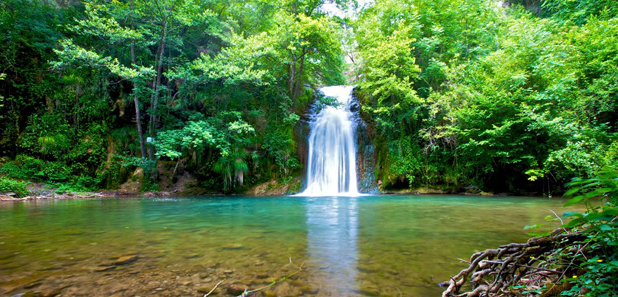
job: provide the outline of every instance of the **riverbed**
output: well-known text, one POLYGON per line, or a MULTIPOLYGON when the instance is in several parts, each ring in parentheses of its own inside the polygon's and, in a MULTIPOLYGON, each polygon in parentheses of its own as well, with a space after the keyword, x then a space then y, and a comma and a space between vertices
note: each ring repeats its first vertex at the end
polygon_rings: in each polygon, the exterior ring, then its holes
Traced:
POLYGON ((561 199, 510 197, 479 197, 441 195, 437 196, 285 197, 236 197, 58 200, 0 204, 0 295, 51 296, 202 296, 216 286, 211 296, 238 296, 245 290, 261 289, 251 296, 439 296, 442 289, 436 285, 466 266, 460 259, 468 259, 473 252, 512 242, 525 242, 529 236, 523 226, 544 223, 543 217, 565 211, 561 199))

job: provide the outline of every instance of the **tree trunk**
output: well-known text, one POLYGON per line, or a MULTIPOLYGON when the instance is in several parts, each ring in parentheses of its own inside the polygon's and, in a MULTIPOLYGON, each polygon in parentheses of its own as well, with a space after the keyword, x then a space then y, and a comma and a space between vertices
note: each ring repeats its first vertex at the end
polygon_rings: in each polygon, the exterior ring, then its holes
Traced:
MULTIPOLYGON (((151 104, 152 112, 150 116, 149 135, 154 138, 156 131, 156 126, 157 118, 156 113, 158 105, 158 93, 161 82, 162 72, 163 57, 165 50, 165 39, 167 31, 167 19, 164 23, 162 31, 156 58, 157 62, 157 73, 152 85, 153 93, 151 100, 151 104)), ((154 160, 154 147, 150 146, 148 151, 150 160, 154 160)))
MULTIPOLYGON (((133 82, 133 92, 135 108, 136 120, 136 125, 138 133, 139 140, 140 146, 141 157, 144 158, 146 157, 146 153, 143 134, 141 120, 139 102, 137 91, 137 87, 138 81, 136 78, 133 82)), ((136 60, 135 57, 135 48, 134 50, 135 43, 133 39, 130 47, 131 55, 131 59, 132 67, 135 67, 136 60)), ((130 17, 131 26, 133 27, 133 1, 131 0, 130 5, 131 12, 130 17)))

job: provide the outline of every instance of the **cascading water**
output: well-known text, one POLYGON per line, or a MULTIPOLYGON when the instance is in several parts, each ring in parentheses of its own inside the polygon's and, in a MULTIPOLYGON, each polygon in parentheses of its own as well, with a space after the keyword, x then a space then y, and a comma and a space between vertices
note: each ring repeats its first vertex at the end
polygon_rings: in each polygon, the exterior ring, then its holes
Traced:
POLYGON ((355 125, 352 119, 353 115, 350 108, 353 86, 331 86, 321 88, 320 91, 327 97, 336 99, 337 106, 325 106, 314 117, 310 124, 310 134, 308 140, 309 148, 307 170, 307 189, 299 195, 306 196, 353 196, 358 195, 356 160, 355 125))

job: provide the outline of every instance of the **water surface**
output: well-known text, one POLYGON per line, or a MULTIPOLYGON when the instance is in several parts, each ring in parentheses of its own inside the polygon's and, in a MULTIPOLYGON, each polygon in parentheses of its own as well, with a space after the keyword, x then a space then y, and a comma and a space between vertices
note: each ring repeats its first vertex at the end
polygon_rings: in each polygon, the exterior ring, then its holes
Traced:
POLYGON ((47 201, 0 205, 0 296, 27 292, 60 293, 65 296, 201 296, 221 280, 225 280, 216 291, 221 296, 227 295, 231 285, 254 290, 292 273, 290 278, 260 292, 257 296, 440 296, 441 289, 436 285, 466 266, 457 259, 468 259, 473 252, 511 242, 524 242, 528 237, 522 226, 540 223, 553 210, 561 214, 563 201, 538 198, 439 196, 364 196, 360 197, 289 197, 257 198, 245 197, 170 199, 114 199, 47 201), (136 261, 123 265, 113 265, 122 256, 137 256, 136 261))

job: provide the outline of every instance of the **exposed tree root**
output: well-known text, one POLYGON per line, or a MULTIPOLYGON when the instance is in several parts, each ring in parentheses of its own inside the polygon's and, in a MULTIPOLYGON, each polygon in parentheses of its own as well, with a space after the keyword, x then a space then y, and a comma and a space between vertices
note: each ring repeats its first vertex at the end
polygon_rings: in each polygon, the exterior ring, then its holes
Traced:
POLYGON ((581 243, 585 238, 581 231, 567 232, 563 229, 558 229, 548 236, 531 238, 525 243, 513 243, 502 246, 496 249, 490 249, 473 254, 470 260, 470 265, 448 281, 441 284, 447 287, 441 296, 446 297, 482 297, 505 296, 521 296, 523 291, 535 291, 546 285, 545 296, 553 296, 551 290, 557 290, 557 283, 566 276, 571 277, 576 271, 578 266, 572 260, 576 254, 584 254, 586 246, 581 243), (471 287, 466 287, 466 292, 460 292, 469 279, 471 287), (565 258, 562 253, 570 253, 570 259, 565 258))

